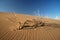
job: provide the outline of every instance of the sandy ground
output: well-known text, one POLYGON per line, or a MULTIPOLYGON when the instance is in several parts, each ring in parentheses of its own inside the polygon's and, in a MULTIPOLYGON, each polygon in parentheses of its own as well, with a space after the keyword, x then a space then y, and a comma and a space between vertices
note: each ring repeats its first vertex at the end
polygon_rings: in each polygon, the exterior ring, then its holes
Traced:
MULTIPOLYGON (((31 15, 17 14, 15 15, 15 14, 11 13, 9 14, 9 13, 0 12, 0 40, 60 40, 60 27, 54 27, 54 24, 53 27, 50 26, 38 27, 33 29, 12 30, 15 29, 16 27, 19 26, 18 22, 22 22, 23 23, 24 21, 28 19, 32 19, 35 18, 34 16, 30 16, 31 15), (17 20, 16 17, 17 17, 17 20), (18 15, 16 16, 16 15, 18 15), (12 19, 10 20, 10 19, 12 19)), ((51 19, 44 19, 43 21, 45 22, 48 22, 48 23, 57 23, 58 24, 60 23, 60 21, 57 21, 57 20, 54 21, 54 20, 51 20, 51 19)))

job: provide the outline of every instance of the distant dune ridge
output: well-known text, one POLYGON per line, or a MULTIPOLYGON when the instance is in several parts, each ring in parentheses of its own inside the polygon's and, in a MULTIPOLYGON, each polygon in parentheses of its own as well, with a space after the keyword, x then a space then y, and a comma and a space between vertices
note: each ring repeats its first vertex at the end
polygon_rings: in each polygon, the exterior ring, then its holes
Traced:
MULTIPOLYGON (((44 18, 44 17, 40 17, 40 16, 32 16, 32 15, 27 15, 27 14, 16 14, 16 13, 0 12, 0 40, 60 40, 60 20, 54 20, 54 19, 50 19, 50 18, 44 18), (30 25, 31 26, 33 24, 33 25, 36 24, 37 21, 39 23, 39 22, 42 22, 41 24, 43 24, 44 23, 44 26, 40 26, 40 27, 32 28, 33 29, 25 28, 25 29, 21 29, 20 31, 19 28, 23 27, 23 24, 24 26, 27 25, 27 24, 24 25, 25 22, 28 20, 29 22, 26 23, 30 23, 28 26, 30 25), (35 19, 33 20, 33 19, 35 19), (35 21, 34 21, 35 20, 35 21)), ((40 24, 39 25, 40 25, 40 24)), ((36 26, 36 25, 35 26, 36 26)))
POLYGON ((60 20, 60 19, 57 15, 55 19, 57 20, 60 20))

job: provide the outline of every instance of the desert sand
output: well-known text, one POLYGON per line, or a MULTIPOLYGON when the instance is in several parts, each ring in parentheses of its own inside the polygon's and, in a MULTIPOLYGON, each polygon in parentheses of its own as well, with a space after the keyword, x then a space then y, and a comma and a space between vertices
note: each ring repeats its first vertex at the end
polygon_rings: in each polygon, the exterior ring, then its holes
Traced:
POLYGON ((0 40, 60 40, 60 20, 53 20, 53 19, 48 19, 48 18, 41 18, 41 17, 37 17, 37 16, 26 15, 26 14, 15 14, 16 13, 0 12, 0 40), (38 20, 40 20, 46 23, 48 23, 48 24, 53 23, 51 24, 52 26, 43 26, 43 27, 41 26, 41 27, 38 27, 33 29, 28 29, 27 27, 26 29, 16 30, 16 28, 18 28, 20 24, 18 23, 21 22, 23 26, 23 23, 27 20, 28 20, 28 19, 31 20, 31 19, 34 19, 34 18, 38 20), (56 24, 54 25, 54 24, 56 24), (57 25, 55 26, 55 25, 57 25))

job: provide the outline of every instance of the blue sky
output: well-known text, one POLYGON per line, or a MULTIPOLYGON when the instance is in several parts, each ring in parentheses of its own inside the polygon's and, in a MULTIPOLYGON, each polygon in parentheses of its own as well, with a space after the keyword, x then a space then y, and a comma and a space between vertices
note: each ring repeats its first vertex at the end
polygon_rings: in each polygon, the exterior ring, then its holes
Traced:
POLYGON ((21 13, 26 14, 35 15, 35 11, 36 12, 39 10, 40 15, 43 16, 49 16, 51 18, 55 18, 56 16, 60 18, 60 1, 58 0, 0 0, 0 12, 14 12, 15 11, 17 13, 21 13))

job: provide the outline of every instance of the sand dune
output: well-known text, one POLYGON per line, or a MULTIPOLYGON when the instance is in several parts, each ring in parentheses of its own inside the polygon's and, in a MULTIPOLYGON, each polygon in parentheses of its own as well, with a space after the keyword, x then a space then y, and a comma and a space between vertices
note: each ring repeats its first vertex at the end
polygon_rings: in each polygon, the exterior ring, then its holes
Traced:
POLYGON ((55 20, 51 19, 41 18, 34 16, 22 14, 17 14, 4 12, 0 12, 0 40, 60 40, 60 20, 55 20), (20 30, 16 30, 16 27, 17 29, 20 25, 19 22, 21 22, 23 26, 23 24, 26 20, 30 20, 33 19, 44 21, 43 22, 48 24, 48 26, 45 26, 41 27, 43 26, 32 29, 26 29, 28 28, 20 30), (51 25, 53 26, 50 26, 51 25))

